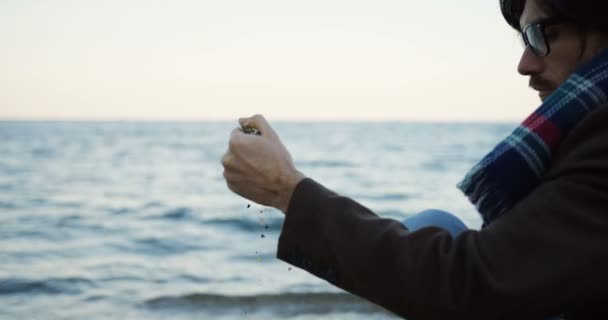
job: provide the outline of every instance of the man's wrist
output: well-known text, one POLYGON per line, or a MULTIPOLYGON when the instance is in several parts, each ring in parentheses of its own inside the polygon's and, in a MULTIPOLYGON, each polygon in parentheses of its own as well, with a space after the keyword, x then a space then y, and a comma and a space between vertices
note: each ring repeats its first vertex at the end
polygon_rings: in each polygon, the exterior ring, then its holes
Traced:
POLYGON ((280 200, 280 204, 278 209, 282 211, 285 215, 289 207, 290 202, 296 187, 300 182, 306 178, 306 176, 300 172, 296 170, 293 174, 286 178, 286 182, 283 187, 281 191, 282 195, 280 200))

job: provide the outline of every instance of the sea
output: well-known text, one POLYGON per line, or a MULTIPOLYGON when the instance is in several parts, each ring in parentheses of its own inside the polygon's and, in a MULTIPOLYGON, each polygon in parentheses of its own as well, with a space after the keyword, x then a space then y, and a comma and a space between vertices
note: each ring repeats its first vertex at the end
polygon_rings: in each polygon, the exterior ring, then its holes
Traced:
MULTIPOLYGON (((0 126, 0 319, 297 319, 396 319, 395 315, 276 258, 277 243, 284 215, 275 209, 258 205, 231 192, 224 182, 220 160, 227 149, 230 132, 237 126, 236 122, 187 122, 1 121, 0 126)), ((364 205, 380 216, 400 220, 429 208, 443 209, 456 214, 471 228, 478 229, 481 221, 474 208, 456 187, 467 171, 516 126, 512 123, 310 122, 276 122, 273 126, 290 152, 299 170, 327 187, 364 205)))

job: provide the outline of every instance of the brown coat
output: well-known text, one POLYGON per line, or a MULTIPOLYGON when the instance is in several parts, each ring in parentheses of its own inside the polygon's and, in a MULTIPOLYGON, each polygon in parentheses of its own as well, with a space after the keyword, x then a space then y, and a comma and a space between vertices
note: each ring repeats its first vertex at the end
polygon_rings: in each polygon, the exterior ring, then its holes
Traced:
POLYGON ((567 313, 569 318, 584 319, 586 313, 593 314, 593 319, 604 319, 595 312, 608 310, 608 105, 593 112, 577 125, 563 141, 540 185, 508 212, 482 231, 467 231, 453 239, 447 231, 431 226, 411 233, 398 221, 381 218, 355 201, 332 192, 311 179, 306 179, 298 184, 292 197, 279 241, 277 257, 328 281, 341 288, 371 301, 399 315, 411 319, 542 319, 547 316, 567 313))

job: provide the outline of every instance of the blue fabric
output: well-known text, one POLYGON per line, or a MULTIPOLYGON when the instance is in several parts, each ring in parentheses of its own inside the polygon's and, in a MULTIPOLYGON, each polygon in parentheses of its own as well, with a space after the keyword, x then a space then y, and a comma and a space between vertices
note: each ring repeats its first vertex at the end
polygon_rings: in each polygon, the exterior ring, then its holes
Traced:
POLYGON ((446 230, 454 237, 458 236, 461 232, 468 230, 467 226, 456 216, 448 212, 435 209, 429 209, 404 219, 402 222, 407 229, 411 231, 415 231, 423 228, 432 226, 441 228, 446 230))

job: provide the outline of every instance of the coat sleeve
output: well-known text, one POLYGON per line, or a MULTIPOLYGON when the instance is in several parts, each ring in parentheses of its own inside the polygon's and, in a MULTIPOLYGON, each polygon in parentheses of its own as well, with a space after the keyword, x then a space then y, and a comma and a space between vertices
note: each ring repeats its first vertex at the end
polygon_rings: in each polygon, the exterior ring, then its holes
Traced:
POLYGON ((343 289, 373 302, 401 316, 411 319, 540 319, 584 306, 608 294, 608 148, 608 112, 596 113, 574 129, 563 145, 546 179, 530 194, 491 225, 480 231, 467 231, 453 239, 447 231, 431 226, 410 233, 399 221, 381 218, 363 206, 326 188, 309 178, 300 182, 294 191, 279 240, 277 257, 305 270, 343 289))

